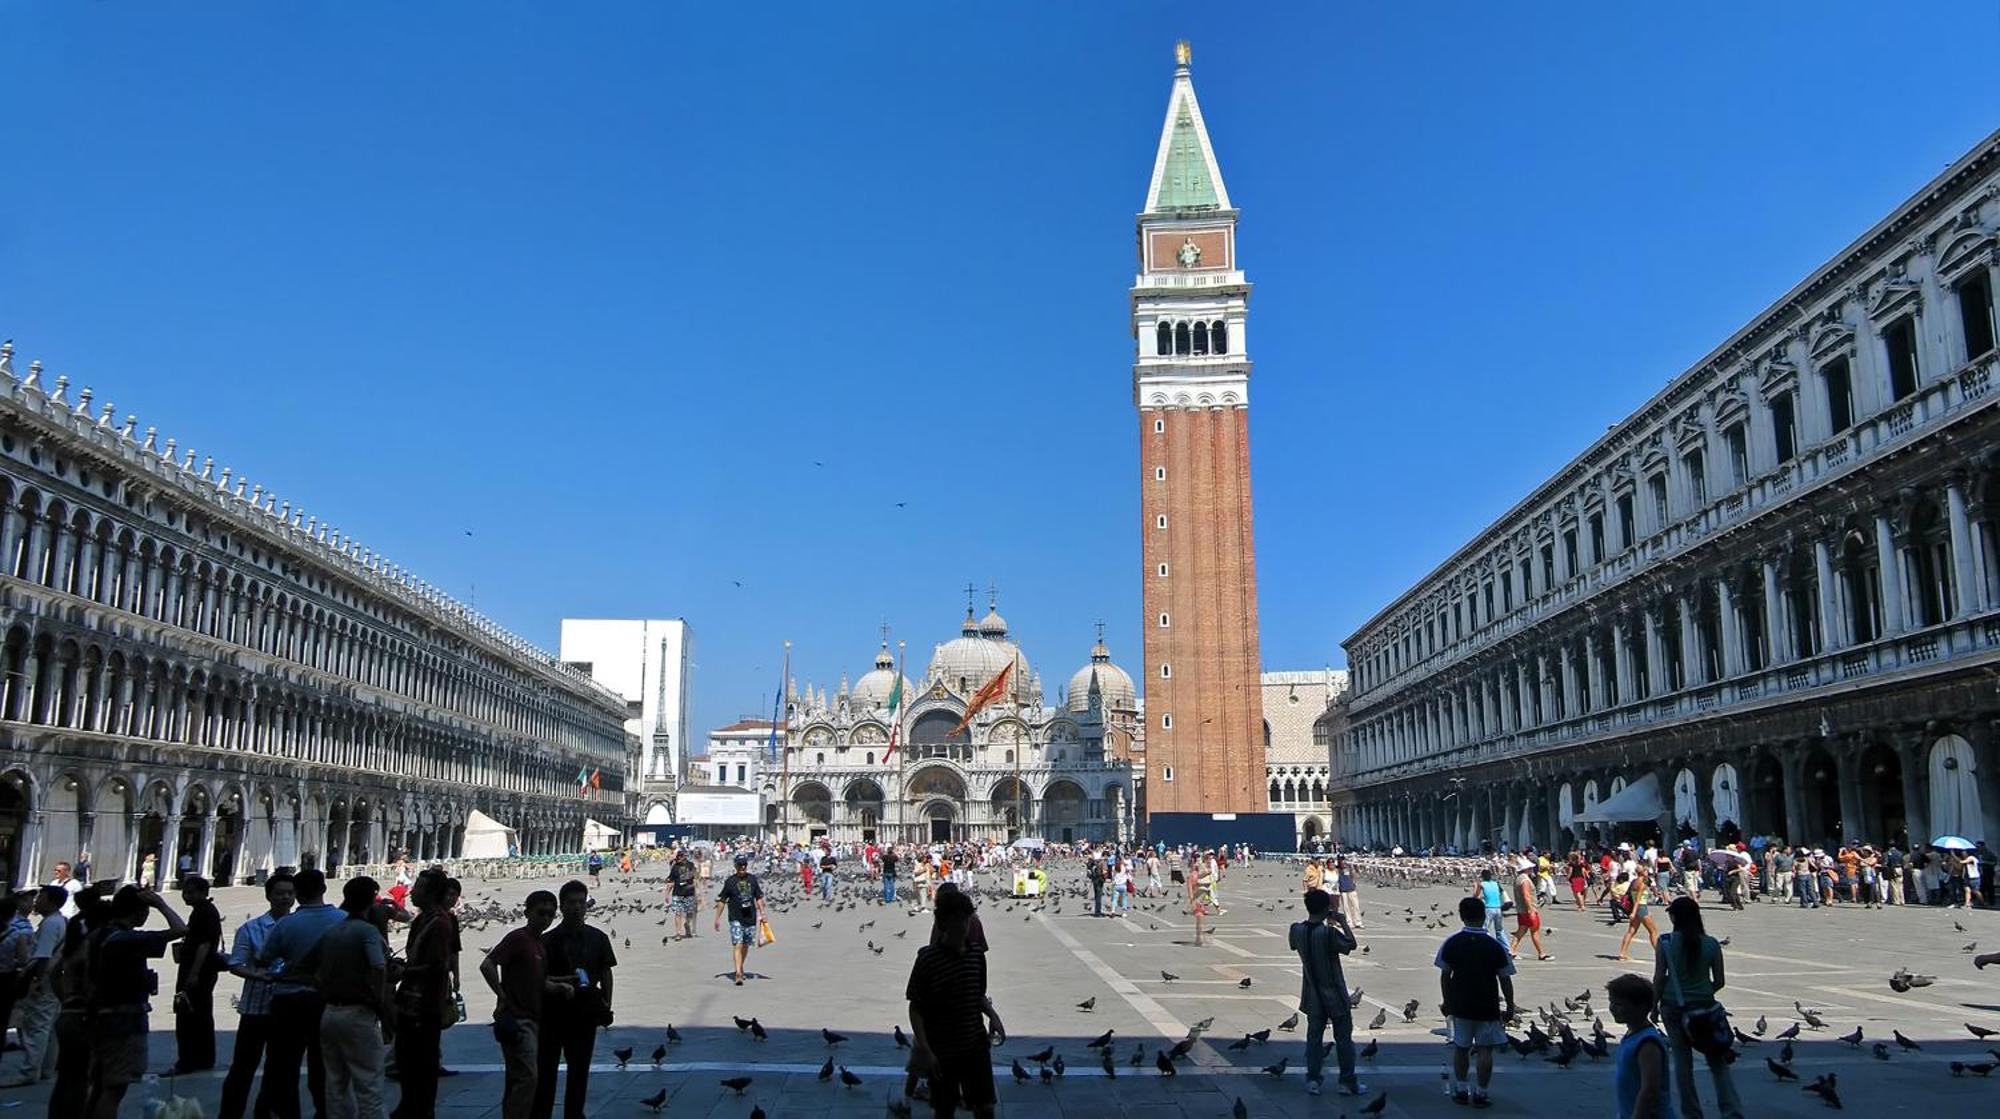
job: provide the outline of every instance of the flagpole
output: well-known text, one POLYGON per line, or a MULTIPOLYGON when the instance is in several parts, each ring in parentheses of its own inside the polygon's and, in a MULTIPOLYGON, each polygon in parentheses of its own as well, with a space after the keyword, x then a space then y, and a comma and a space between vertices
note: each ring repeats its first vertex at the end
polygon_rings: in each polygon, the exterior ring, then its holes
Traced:
POLYGON ((901 695, 905 669, 906 642, 899 639, 896 671, 897 675, 891 685, 901 699, 894 714, 895 724, 892 728, 892 739, 896 742, 897 758, 896 793, 897 798, 896 843, 907 843, 904 803, 906 799, 903 777, 905 768, 905 758, 909 745, 903 729, 906 723, 905 714, 910 704, 910 697, 901 695))
MULTIPOLYGON (((1026 837, 1028 833, 1023 804, 1024 791, 1021 780, 1021 758, 1026 742, 1016 742, 1014 752, 1014 777, 1016 796, 1016 820, 1021 837, 1026 837)), ((1018 668, 1019 654, 1017 645, 1014 661, 1018 668)))
POLYGON ((783 671, 781 677, 779 713, 778 725, 774 729, 774 736, 781 737, 782 763, 780 793, 782 800, 780 833, 777 841, 782 848, 789 835, 789 807, 790 799, 789 776, 790 747, 788 731, 789 700, 789 657, 791 645, 788 639, 784 644, 783 671))

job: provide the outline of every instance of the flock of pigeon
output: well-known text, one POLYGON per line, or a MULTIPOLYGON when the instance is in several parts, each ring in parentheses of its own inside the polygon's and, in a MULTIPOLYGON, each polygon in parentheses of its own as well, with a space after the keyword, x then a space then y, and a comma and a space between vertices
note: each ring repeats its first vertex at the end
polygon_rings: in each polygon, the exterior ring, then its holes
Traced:
MULTIPOLYGON (((1613 1039, 1588 990, 1536 1008, 1509 1023, 1508 1046, 1522 1061, 1538 1057, 1562 1069, 1582 1058, 1595 1062, 1610 1058, 1613 1039)), ((1084 1045, 1106 1078, 1134 1075, 1177 1076, 1215 1020, 1205 1017, 1174 1043, 1153 1048, 1138 1040, 1121 1061, 1115 1030, 1106 1030, 1084 1045)), ((767 909, 782 916, 808 905, 820 915, 805 928, 818 932, 834 914, 884 907, 876 883, 843 879, 826 900, 806 893, 795 876, 765 877, 767 909)), ((592 918, 629 951, 633 940, 616 932, 620 917, 668 925, 657 900, 665 885, 665 878, 618 879, 593 905, 592 918)), ((1743 1052, 1770 1042, 1782 1046, 1775 1057, 1764 1056, 1765 1067, 1781 1082, 1801 1082, 1801 1074, 1793 1068, 1793 1043, 1805 1032, 1831 1029, 1821 1012, 1795 1002, 1796 1021, 1768 1038, 1770 1023, 1761 1015, 1748 1031, 1734 1030, 1743 1052)), ((982 917, 988 924, 1017 912, 1025 922, 1042 913, 1061 915, 1065 900, 1090 905, 1088 885, 1063 884, 1041 898, 1021 899, 999 891, 970 890, 983 903, 982 917)), ((1052 1045, 1006 1059, 1014 1082, 1055 1084, 1070 1066, 1052 1045)), ((466 931, 502 930, 518 918, 518 908, 488 894, 469 899, 460 911, 466 931)), ((1870 1039, 1859 1026, 1837 1039, 1884 1062, 1923 1046, 1892 1028, 1889 1039, 1870 1039)), ((858 1089, 865 1080, 831 1055, 850 1038, 827 1028, 820 1032, 830 1053, 816 1074, 819 1081, 858 1089)), ((1247 1053, 1300 1026, 1296 1011, 1273 1026, 1250 1032, 1219 1047, 1224 1053, 1247 1053)), ((1431 929, 1457 928, 1455 918, 1433 902, 1428 913, 1405 907, 1402 920, 1431 929)), ((1833 1109, 1843 1108, 1837 1074, 1827 1073, 1801 1085, 1833 1109)), ((2000 1048, 1992 1048, 1988 1060, 1949 1062, 1951 1075, 1987 1077, 2000 1067, 2000 1048)), ((1160 928, 1147 914, 1186 910, 1181 898, 1138 898, 1134 916, 1160 928)), ((1937 977, 1900 970, 1888 979, 1891 989, 1901 994, 1933 984, 1937 977)), ((654 1069, 663 1066, 671 1047, 684 1039, 673 1025, 666 1026, 665 1039, 648 1054, 654 1069)), ((758 1018, 733 1017, 736 1030, 755 1042, 770 1036, 758 1018)), ((720 1086, 743 1097, 755 1078, 740 1074, 719 1080, 720 1086)), ((665 1109, 671 1093, 664 1087, 639 1102, 655 1114, 665 1109)), ((1416 1023, 1422 1012, 1422 1001, 1413 997, 1399 1007, 1402 1023, 1416 1023)), ((1386 1090, 1359 1106, 1360 1115, 1380 1115, 1388 1105, 1386 1090)), ((1281 1056, 1260 1070, 1275 1079, 1291 1068, 1289 1057, 1281 1056)), ((1999 1035, 1998 1031, 1966 1022, 1965 1029, 1982 1043, 1999 1035)), ((1390 1010, 1380 1009, 1364 1026, 1371 1033, 1388 1025, 1390 1010)), ((1375 1059, 1380 1043, 1372 1036, 1356 1053, 1360 1061, 1375 1059)), ((612 1050, 620 1070, 634 1058, 634 1046, 612 1050)), ((909 1036, 896 1024, 892 1035, 898 1052, 911 1046, 909 1036)), ((909 1102, 895 1097, 889 1105, 892 1116, 907 1117, 909 1102)), ((1095 995, 1073 1005, 1076 1012, 1092 1013, 1098 1004, 1095 995)), ((863 949, 879 957, 887 946, 870 936, 863 949)), ((1248 899, 1241 904, 1276 914, 1278 905, 1248 899)), ((1348 994, 1350 1008, 1360 1008, 1365 993, 1358 987, 1348 994)), ((1248 1105, 1239 1096, 1233 1109, 1237 1119, 1248 1119, 1248 1105)), ((858 934, 869 934, 879 918, 871 917, 855 926, 858 934)), ((1161 982, 1171 985, 1182 977, 1161 969, 1161 982)), ((753 1102, 750 1119, 766 1119, 764 1110, 753 1102)), ((908 928, 886 934, 885 939, 905 939, 908 928)), ((1236 986, 1249 990, 1255 982, 1246 976, 1236 986)), ((677 938, 666 934, 660 944, 672 944, 677 938)))

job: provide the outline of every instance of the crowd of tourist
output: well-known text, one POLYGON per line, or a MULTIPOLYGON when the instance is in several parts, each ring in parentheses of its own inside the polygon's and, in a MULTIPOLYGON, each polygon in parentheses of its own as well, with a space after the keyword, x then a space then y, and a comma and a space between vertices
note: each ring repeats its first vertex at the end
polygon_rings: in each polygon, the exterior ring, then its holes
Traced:
MULTIPOLYGON (((188 871, 178 878, 179 908, 143 882, 102 892, 57 863, 50 884, 19 894, 0 940, 0 1038, 10 1024, 20 1035, 18 1062, 3 1087, 50 1082, 50 1119, 114 1119, 126 1091, 150 1072, 183 1076, 216 1068, 215 986, 224 971, 241 979, 237 1021, 216 1119, 299 1119, 301 1071, 314 1116, 425 1119, 435 1114, 443 1030, 468 1017, 462 983, 462 884, 439 866, 414 870, 400 862, 388 887, 366 875, 349 878, 330 903, 328 877, 316 868, 271 875, 263 884, 266 910, 239 925, 227 946, 208 881, 188 871), (164 1070, 148 1069, 149 1008, 159 992, 152 967, 172 950, 176 1059, 164 1070), (401 1085, 393 1113, 386 1109, 385 1083, 401 1085)), ((1245 847, 1205 850, 1124 844, 836 844, 822 840, 811 844, 703 843, 587 856, 582 879, 526 895, 521 921, 474 965, 495 999, 492 1031, 503 1063, 502 1119, 547 1119, 553 1112, 558 1070, 564 1071, 564 1112, 581 1118, 597 1032, 612 1024, 617 956, 608 935, 589 922, 591 891, 608 868, 629 875, 647 863, 666 862, 664 903, 676 937, 697 937, 702 900, 713 899, 715 933, 727 926, 735 984, 743 984, 749 952, 772 938, 760 876, 797 874, 802 897, 830 900, 836 878, 865 881, 883 900, 935 913, 939 951, 968 942, 952 930, 973 891, 1049 894, 1049 864, 1059 861, 1088 885, 1097 916, 1127 913, 1135 897, 1184 896, 1200 924, 1221 909, 1222 881, 1230 866, 1254 855, 1245 847)), ((963 966, 927 949, 913 979, 913 1007, 927 998, 918 986, 963 984, 963 966)), ((920 1046, 942 1055, 951 1045, 940 1025, 957 1019, 942 1011, 913 1023, 920 1046)), ((1359 923, 1352 875, 1338 877, 1347 916, 1359 923)), ((933 1073, 929 1090, 980 1090, 933 1073)), ((974 917, 972 945, 985 944, 974 917)))
MULTIPOLYGON (((48 885, 19 894, 0 939, 0 1032, 11 1022, 22 1039, 10 1085, 51 1082, 49 1116, 114 1119, 127 1089, 147 1074, 148 1007, 160 994, 150 963, 173 952, 174 1076, 216 1067, 215 984, 225 970, 243 981, 217 1119, 299 1119, 301 1070, 315 1116, 426 1119, 435 1114, 443 1029, 468 1018, 462 984, 461 884, 442 868, 399 869, 386 891, 373 877, 349 878, 330 903, 327 876, 315 869, 273 875, 263 885, 267 910, 240 925, 227 945, 208 882, 190 873, 179 880, 179 908, 142 883, 100 892, 58 863, 48 885), (401 1084, 394 1112, 386 1110, 385 1082, 401 1084)), ((1654 949, 1652 978, 1625 976, 1610 986, 1612 1016, 1629 1027, 1619 1063, 1620 1091, 1695 1099, 1694 1055, 1704 1055, 1724 1119, 1742 1114, 1727 1062, 1703 1044, 1708 1013, 1726 980, 1720 943, 1703 929, 1702 900, 1739 909, 1760 901, 1809 907, 1991 904, 1992 861, 1984 843, 1907 852, 1896 844, 1813 848, 1776 843, 1621 843, 1583 851, 1316 853, 1301 858, 1305 914, 1289 938, 1302 963, 1309 1091, 1319 1092, 1324 1056, 1335 1055, 1339 1088, 1357 1095, 1350 1009, 1339 957, 1356 950, 1364 920, 1361 886, 1449 885, 1464 889, 1457 930, 1438 949, 1453 1062, 1447 1089, 1463 1104, 1488 1107, 1493 1053, 1514 1013, 1512 975, 1525 950, 1549 961, 1541 913, 1552 905, 1598 910, 1623 929, 1618 959, 1643 935, 1654 949)), ((831 901, 836 883, 935 915, 932 943, 921 952, 909 986, 915 1038, 911 1085, 921 1071, 933 1099, 991 1106, 991 1069, 973 1069, 970 1032, 1002 1029, 984 986, 984 933, 965 900, 977 892, 1046 895, 1052 863, 1082 887, 1093 916, 1120 917, 1140 898, 1181 897, 1194 917, 1196 944, 1222 905, 1226 875, 1255 851, 1118 844, 769 844, 746 841, 589 856, 581 879, 525 896, 520 922, 474 965, 494 999, 492 1032, 504 1066, 502 1119, 547 1119, 561 1072, 565 1115, 581 1119, 598 1032, 613 1024, 617 951, 590 917, 602 873, 666 862, 664 903, 676 938, 700 936, 700 909, 712 902, 714 933, 726 928, 735 984, 743 984, 751 950, 772 940, 764 879, 796 875, 800 897, 831 901)))

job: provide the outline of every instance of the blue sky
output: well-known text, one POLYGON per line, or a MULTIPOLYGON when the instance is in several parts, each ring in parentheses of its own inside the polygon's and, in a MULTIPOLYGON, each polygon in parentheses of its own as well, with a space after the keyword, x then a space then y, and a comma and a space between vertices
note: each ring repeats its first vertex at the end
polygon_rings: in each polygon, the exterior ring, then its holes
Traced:
POLYGON ((1178 4, 820 6, 619 4, 57 5, 0 0, 8 91, 0 100, 0 335, 168 435, 267 485, 549 648, 561 616, 686 616, 697 630, 696 727, 767 709, 784 638, 801 678, 864 672, 885 617, 917 662, 955 632, 966 583, 989 584, 1052 693, 1084 659, 1100 617, 1118 659, 1137 670, 1140 560, 1128 301, 1134 232, 1169 87, 1173 39, 1193 39, 1197 88, 1241 222, 1240 257, 1252 280, 1253 454, 1265 666, 1340 664, 1339 640, 1591 440, 2000 124, 2000 94, 1977 46, 2000 36, 2000 6, 1812 3, 1607 10, 1600 4, 1257 7, 1178 4))

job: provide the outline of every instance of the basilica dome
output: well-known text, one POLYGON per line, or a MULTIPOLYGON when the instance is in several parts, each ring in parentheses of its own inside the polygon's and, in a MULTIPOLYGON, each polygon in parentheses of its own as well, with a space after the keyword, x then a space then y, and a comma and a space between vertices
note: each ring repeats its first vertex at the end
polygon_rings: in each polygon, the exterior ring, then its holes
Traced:
MULTIPOLYGON (((851 691, 852 703, 864 710, 872 710, 886 706, 894 689, 896 678, 895 662, 885 642, 875 658, 873 669, 858 680, 851 691)), ((903 702, 906 706, 914 699, 915 686, 905 677, 903 687, 903 702)))
POLYGON ((927 669, 926 679, 944 682, 946 687, 968 697, 989 682, 1011 663, 1015 666, 1007 687, 1007 694, 1017 697, 1026 694, 1033 674, 1026 657, 1015 643, 1005 637, 1005 623, 996 612, 991 612, 983 622, 975 622, 969 609, 958 637, 937 647, 927 669))
POLYGON ((1137 690, 1129 674, 1111 662, 1109 650, 1101 638, 1092 649, 1090 662, 1077 671, 1071 679, 1066 696, 1066 706, 1071 711, 1079 714, 1088 711, 1090 682, 1094 671, 1106 711, 1137 710, 1137 690))

